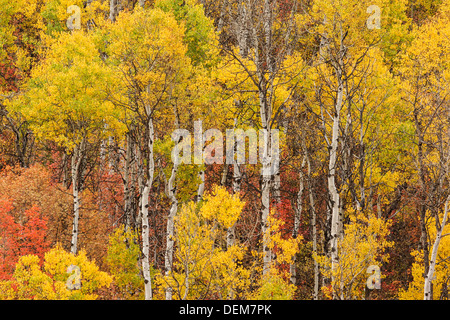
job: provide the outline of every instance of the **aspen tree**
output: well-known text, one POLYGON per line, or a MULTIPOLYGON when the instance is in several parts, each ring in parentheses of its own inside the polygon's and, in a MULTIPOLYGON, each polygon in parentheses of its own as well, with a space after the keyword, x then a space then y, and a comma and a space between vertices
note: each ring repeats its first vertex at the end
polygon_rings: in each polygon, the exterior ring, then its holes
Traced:
POLYGON ((186 57, 186 47, 183 41, 184 31, 171 14, 165 13, 159 9, 143 9, 137 6, 132 13, 121 13, 118 17, 116 23, 110 26, 108 53, 111 60, 111 66, 117 70, 121 86, 117 86, 117 91, 112 93, 112 99, 127 112, 131 114, 131 120, 136 129, 137 134, 133 143, 136 147, 138 182, 140 194, 139 217, 142 233, 142 269, 145 286, 145 299, 152 299, 152 288, 150 276, 149 237, 149 210, 151 205, 149 201, 155 173, 154 148, 156 138, 155 125, 154 121, 158 115, 165 116, 171 99, 170 90, 183 80, 184 74, 183 68, 189 65, 189 61, 186 57))

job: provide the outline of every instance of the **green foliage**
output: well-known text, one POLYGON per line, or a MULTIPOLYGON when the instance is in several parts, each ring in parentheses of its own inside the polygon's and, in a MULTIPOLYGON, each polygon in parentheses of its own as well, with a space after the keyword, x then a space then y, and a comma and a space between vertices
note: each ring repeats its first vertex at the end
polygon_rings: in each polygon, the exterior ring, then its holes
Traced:
POLYGON ((140 249, 138 241, 138 236, 137 232, 132 230, 124 231, 124 227, 122 226, 114 231, 109 240, 109 245, 106 260, 111 274, 114 278, 114 283, 120 290, 122 294, 121 298, 126 299, 143 299, 144 285, 143 279, 140 275, 139 261, 140 249))
POLYGON ((185 27, 185 35, 184 40, 188 48, 187 54, 192 60, 194 65, 199 64, 211 67, 217 58, 215 47, 217 44, 213 23, 209 18, 205 16, 203 6, 192 0, 157 0, 154 6, 161 9, 165 12, 172 12, 176 20, 183 23, 185 27))
POLYGON ((287 282, 275 269, 271 269, 268 273, 261 278, 259 288, 255 291, 251 297, 251 299, 258 300, 292 300, 293 296, 296 289, 295 286, 287 282))

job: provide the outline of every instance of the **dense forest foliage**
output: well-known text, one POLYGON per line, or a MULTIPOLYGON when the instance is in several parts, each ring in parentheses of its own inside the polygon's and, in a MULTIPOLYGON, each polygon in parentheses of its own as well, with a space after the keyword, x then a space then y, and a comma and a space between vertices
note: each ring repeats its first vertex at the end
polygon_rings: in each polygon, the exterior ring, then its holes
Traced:
POLYGON ((450 201, 450 0, 6 0, 0 2, 0 299, 210 299, 321 299, 403 299, 448 300, 450 279, 450 227, 448 221, 450 201))

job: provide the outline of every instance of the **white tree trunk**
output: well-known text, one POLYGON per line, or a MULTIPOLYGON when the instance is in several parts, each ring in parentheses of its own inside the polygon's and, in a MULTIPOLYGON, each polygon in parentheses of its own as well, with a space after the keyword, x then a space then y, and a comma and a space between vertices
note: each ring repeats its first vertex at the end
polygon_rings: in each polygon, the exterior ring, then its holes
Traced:
MULTIPOLYGON (((308 189, 311 211, 311 225, 312 229, 313 247, 313 253, 317 253, 317 235, 316 218, 315 201, 313 192, 312 188, 311 177, 311 166, 309 158, 308 151, 306 151, 306 157, 308 177, 308 189)), ((314 259, 314 283, 313 296, 313 300, 318 300, 319 288, 319 267, 318 262, 314 259)))
POLYGON ((205 185, 205 171, 203 170, 202 169, 199 173, 200 183, 198 187, 197 194, 197 202, 200 202, 203 198, 204 191, 205 185))
POLYGON ((237 20, 239 20, 235 22, 237 38, 240 55, 243 57, 247 57, 248 53, 249 29, 247 24, 248 20, 246 5, 242 3, 240 3, 238 8, 238 15, 237 20))
POLYGON ((80 181, 82 180, 80 169, 80 166, 84 156, 85 140, 83 139, 79 145, 76 145, 73 151, 71 162, 71 176, 72 180, 73 208, 74 213, 73 220, 72 228, 71 251, 72 254, 77 254, 78 234, 79 234, 78 225, 80 214, 81 199, 80 194, 80 189, 81 185, 80 181))
MULTIPOLYGON (((172 273, 173 258, 174 244, 175 239, 174 236, 174 219, 177 213, 178 207, 178 201, 176 195, 176 187, 175 183, 179 165, 178 161, 174 161, 172 171, 169 180, 166 185, 166 193, 171 202, 171 206, 167 220, 166 235, 165 265, 165 276, 170 277, 172 273)), ((179 130, 179 119, 178 110, 176 105, 174 105, 175 127, 179 130)), ((172 300, 172 296, 173 292, 172 287, 169 286, 166 290, 165 295, 166 300, 172 300)), ((178 144, 182 141, 183 137, 179 136, 176 139, 175 143, 178 144)))
POLYGON ((146 182, 143 190, 142 197, 141 207, 142 217, 142 232, 143 250, 142 265, 144 281, 145 296, 145 300, 152 300, 152 288, 150 272, 149 251, 149 225, 148 221, 149 201, 149 194, 153 183, 154 171, 154 158, 153 153, 154 137, 154 133, 153 122, 151 116, 151 112, 150 108, 146 105, 146 111, 148 119, 148 130, 149 134, 148 139, 148 174, 146 182))
POLYGON ((281 175, 279 167, 278 168, 275 173, 273 179, 273 187, 272 185, 273 193, 273 197, 277 204, 280 204, 281 202, 281 189, 280 191, 281 185, 281 175))
POLYGON ((275 71, 275 64, 272 58, 272 34, 273 18, 272 5, 272 1, 268 0, 264 0, 263 19, 262 23, 263 23, 264 34, 265 42, 265 58, 267 67, 270 74, 273 74, 275 71))
POLYGON ((269 272, 272 258, 272 253, 268 245, 269 241, 270 234, 269 233, 270 227, 268 219, 270 212, 270 193, 271 177, 268 173, 271 169, 271 163, 267 160, 268 154, 267 156, 268 150, 271 150, 270 145, 270 132, 271 131, 267 130, 267 136, 264 153, 265 153, 262 168, 261 196, 261 201, 262 205, 261 212, 261 221, 263 240, 263 276, 269 272))
POLYGON ((73 204, 74 212, 72 230, 71 251, 74 255, 77 253, 77 249, 78 231, 79 214, 80 202, 81 200, 79 196, 78 187, 75 185, 79 182, 77 182, 77 175, 74 177, 73 175, 73 204))
MULTIPOLYGON (((240 165, 235 162, 233 165, 233 193, 238 195, 240 194, 241 182, 241 178, 240 165)), ((227 248, 229 248, 235 244, 235 224, 227 229, 227 248)))
MULTIPOLYGON (((337 269, 339 261, 338 250, 338 239, 340 231, 340 197, 336 185, 336 172, 337 154, 339 138, 339 126, 343 97, 343 83, 340 74, 339 68, 335 68, 338 73, 338 88, 335 109, 335 113, 333 117, 333 122, 331 144, 329 152, 329 161, 328 188, 331 200, 331 205, 332 209, 331 216, 331 239, 330 243, 332 276, 331 277, 332 283, 335 284, 335 273, 337 269)), ((335 290, 333 290, 333 297, 336 298, 335 294, 335 290)))
POLYGON ((149 257, 149 232, 148 211, 149 203, 148 205, 149 197, 149 191, 150 189, 148 185, 146 185, 143 190, 141 206, 142 216, 142 238, 143 244, 142 255, 143 253, 142 262, 142 267, 144 280, 145 300, 152 300, 152 291, 150 270, 149 257))
MULTIPOLYGON (((272 142, 271 133, 270 122, 272 118, 272 107, 271 92, 273 92, 273 80, 275 69, 275 60, 272 56, 272 34, 273 18, 271 1, 265 0, 262 15, 263 19, 262 23, 263 31, 263 44, 265 48, 262 57, 256 53, 255 56, 255 64, 258 66, 257 73, 259 84, 259 99, 261 123, 262 129, 265 134, 263 150, 262 165, 261 200, 262 205, 261 212, 261 219, 263 239, 263 276, 269 272, 272 260, 272 253, 268 245, 270 239, 263 237, 270 237, 269 231, 270 227, 268 219, 270 212, 270 193, 271 181, 275 172, 272 163, 275 157, 269 157, 269 152, 272 152, 271 143, 272 142), (265 68, 259 69, 259 66, 262 61, 265 61, 265 68)), ((259 48, 259 42, 256 34, 256 29, 253 29, 255 44, 255 48, 259 48)), ((275 170, 279 170, 278 166, 275 170)))
MULTIPOLYGON (((240 171, 240 167, 238 163, 234 160, 233 167, 233 193, 238 195, 240 194, 241 186, 241 180, 242 176, 240 171)), ((234 245, 236 236, 235 231, 236 224, 235 222, 232 226, 227 229, 227 236, 226 240, 227 248, 228 249, 234 245)), ((230 284, 230 286, 227 295, 227 299, 230 300, 234 299, 234 293, 235 293, 233 284, 230 284)))
MULTIPOLYGON (((166 277, 170 276, 172 272, 173 255, 174 241, 174 219, 177 212, 178 206, 178 202, 176 196, 176 191, 175 182, 176 176, 178 169, 178 164, 174 163, 172 170, 171 176, 169 179, 167 187, 167 194, 171 202, 170 211, 167 219, 166 238, 165 263, 165 273, 166 277)), ((170 286, 166 289, 165 296, 166 300, 172 300, 172 289, 170 286)))
POLYGON ((223 167, 222 175, 221 177, 221 181, 220 185, 225 187, 227 182, 228 168, 228 164, 225 163, 223 167))
POLYGON ((435 269, 438 250, 439 246, 442 236, 443 231, 446 225, 449 208, 450 196, 446 200, 443 220, 440 228, 437 233, 435 241, 433 246, 428 273, 425 275, 424 292, 424 300, 432 300, 432 291, 431 286, 434 275, 435 269))
POLYGON ((110 8, 109 17, 110 21, 114 22, 115 20, 116 14, 117 16, 116 9, 116 0, 110 0, 109 3, 109 10, 110 8))
MULTIPOLYGON (((235 158, 235 156, 237 152, 237 142, 235 138, 234 142, 233 165, 233 193, 239 195, 241 190, 241 181, 242 177, 240 169, 240 166, 235 158)), ((227 248, 229 248, 234 245, 235 241, 235 223, 234 225, 227 229, 227 248)), ((237 120, 235 117, 234 122, 234 129, 238 128, 237 127, 237 120)))
POLYGON ((124 185, 124 203, 125 225, 125 230, 128 231, 130 230, 132 222, 132 202, 134 195, 134 182, 132 178, 133 174, 132 170, 134 158, 133 151, 133 144, 130 131, 128 132, 126 138, 126 144, 127 142, 125 160, 124 185))

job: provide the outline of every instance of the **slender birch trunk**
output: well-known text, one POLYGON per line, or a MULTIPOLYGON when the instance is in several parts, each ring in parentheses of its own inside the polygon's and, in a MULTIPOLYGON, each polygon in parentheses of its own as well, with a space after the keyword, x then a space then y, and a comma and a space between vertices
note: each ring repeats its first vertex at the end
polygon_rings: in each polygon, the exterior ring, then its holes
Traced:
POLYGON ((197 190, 197 197, 196 201, 199 202, 203 199, 203 197, 205 186, 205 171, 202 169, 199 173, 200 183, 197 190))
POLYGON ((281 185, 281 175, 279 167, 278 167, 273 177, 273 187, 272 185, 273 191, 273 197, 277 204, 280 204, 281 202, 281 189, 280 191, 281 185))
POLYGON ((217 32, 220 34, 223 30, 224 23, 225 17, 226 5, 225 1, 221 1, 220 10, 219 19, 217 27, 217 32))
MULTIPOLYGON (((241 184, 241 178, 242 178, 240 170, 240 165, 235 162, 233 165, 233 193, 238 195, 240 194, 241 184)), ((235 224, 227 229, 227 248, 229 248, 235 244, 235 224)))
MULTIPOLYGON (((333 117, 333 122, 331 144, 329 154, 329 163, 328 170, 329 168, 328 181, 328 188, 331 200, 331 233, 330 237, 331 265, 331 280, 333 284, 337 283, 335 277, 339 262, 338 249, 338 242, 340 227, 340 197, 336 185, 336 174, 337 154, 339 138, 339 126, 343 97, 343 83, 340 69, 337 66, 336 69, 338 83, 337 96, 334 114, 333 117)), ((333 299, 337 298, 335 291, 333 287, 333 299)))
MULTIPOLYGON (((176 195, 176 190, 175 181, 178 169, 178 164, 174 163, 172 170, 172 172, 167 185, 167 194, 171 202, 170 211, 167 220, 166 242, 165 259, 165 273, 166 277, 170 276, 172 272, 173 255, 174 241, 174 219, 177 212, 178 207, 178 203, 176 195)), ((172 289, 169 285, 166 290, 165 295, 166 300, 172 300, 172 289)))
POLYGON ((143 253, 142 260, 142 267, 144 280, 145 300, 152 300, 152 290, 150 274, 149 253, 149 224, 148 220, 149 194, 150 189, 147 184, 144 188, 142 195, 141 209, 142 213, 142 238, 143 244, 142 255, 143 253))
MULTIPOLYGON (((269 233, 270 228, 268 219, 270 212, 270 192, 271 176, 267 173, 271 170, 271 166, 267 159, 267 150, 270 150, 270 138, 268 137, 266 140, 262 167, 261 198, 262 207, 261 210, 261 230, 263 237, 263 275, 267 274, 270 269, 271 262, 272 258, 272 253, 268 245, 270 236, 269 233)), ((265 131, 267 132, 266 136, 271 136, 270 135, 269 131, 265 131)))
POLYGON ((225 188, 227 181, 228 169, 228 165, 225 163, 223 167, 223 169, 221 179, 221 186, 224 186, 225 188))
POLYGON ((424 300, 433 300, 432 293, 432 282, 434 275, 435 269, 438 250, 439 246, 442 236, 443 231, 446 225, 449 208, 450 196, 447 197, 445 204, 444 215, 442 223, 440 228, 437 233, 435 241, 432 250, 432 252, 428 272, 425 276, 424 289, 424 300))
POLYGON ((154 157, 153 153, 154 137, 154 131, 152 115, 150 108, 147 104, 145 107, 148 120, 147 119, 148 131, 148 168, 147 177, 142 195, 141 209, 142 213, 142 232, 143 250, 142 265, 144 281, 145 295, 145 300, 152 300, 152 287, 150 273, 149 250, 149 224, 148 219, 149 203, 149 194, 153 183, 154 171, 154 157))
MULTIPOLYGON (((237 154, 237 142, 235 137, 233 151, 233 182, 232 180, 233 186, 233 193, 239 195, 241 190, 241 184, 242 174, 241 176, 240 166, 234 156, 237 154)), ((229 248, 234 245, 235 241, 235 223, 234 225, 227 229, 227 248, 229 248)), ((234 124, 234 129, 238 128, 237 127, 237 120, 235 117, 234 124)))
POLYGON ((242 3, 239 4, 238 13, 238 21, 235 23, 237 31, 236 29, 237 38, 238 42, 239 52, 242 57, 247 57, 248 55, 248 47, 249 31, 247 23, 248 21, 248 16, 247 12, 246 5, 242 3))
MULTIPOLYGON (((234 160, 233 167, 233 193, 236 194, 240 194, 241 186, 241 179, 242 177, 239 164, 235 161, 234 160)), ((235 231, 236 223, 227 229, 227 244, 227 249, 231 248, 235 243, 235 240, 236 236, 235 231)), ((231 283, 227 294, 227 300, 231 300, 234 299, 234 287, 231 283)))
MULTIPOLYGON (((419 171, 420 185, 419 208, 419 217, 421 233, 421 243, 423 252, 424 270, 424 277, 429 271, 429 251, 428 234, 426 226, 426 222, 427 218, 426 216, 427 208, 426 202, 428 197, 426 192, 426 188, 425 167, 423 159, 423 145, 424 143, 423 136, 419 131, 418 138, 418 151, 419 171)), ((418 124, 416 130, 420 130, 418 124)))
MULTIPOLYGON (((168 182, 166 186, 166 193, 169 198, 171 202, 171 206, 167 220, 166 235, 165 265, 165 276, 168 277, 172 274, 173 254, 174 242, 175 241, 174 234, 174 219, 176 215, 178 208, 178 201, 176 195, 176 188, 175 181, 179 166, 179 164, 176 160, 173 164, 171 175, 168 182)), ((172 300, 172 287, 168 286, 166 290, 165 295, 166 300, 172 300)), ((174 106, 175 122, 175 126, 178 130, 179 126, 179 121, 178 112, 176 106, 174 106)), ((180 137, 176 143, 180 142, 182 138, 180 137)))
POLYGON ((77 252, 78 235, 79 233, 78 225, 80 214, 81 198, 80 193, 82 177, 82 173, 80 171, 80 167, 84 156, 85 142, 86 144, 84 137, 80 144, 75 146, 72 156, 71 163, 72 192, 73 198, 73 208, 74 212, 72 228, 71 253, 75 255, 77 252))
POLYGON ((203 198, 203 196, 205 185, 205 169, 202 167, 204 163, 204 154, 205 144, 202 126, 202 121, 200 120, 198 121, 194 121, 194 163, 200 166, 200 170, 198 174, 200 181, 199 185, 197 189, 196 202, 200 202, 203 198))
POLYGON ((127 145, 126 148, 125 161, 124 184, 124 203, 125 225, 125 230, 127 231, 131 229, 132 223, 132 204, 134 193, 134 188, 133 173, 132 171, 134 159, 133 150, 133 142, 131 136, 131 132, 128 132, 126 136, 126 141, 127 145))
MULTIPOLYGON (((311 211, 311 224, 312 228, 313 248, 313 253, 317 253, 317 235, 316 218, 315 201, 313 192, 312 188, 311 175, 311 166, 309 158, 308 151, 306 151, 306 156, 308 180, 308 187, 309 199, 311 211)), ((319 288, 319 266, 318 262, 314 258, 314 281, 313 300, 318 300, 319 288)))
MULTIPOLYGON (((269 240, 269 224, 268 219, 270 212, 270 191, 272 176, 272 167, 269 158, 269 150, 271 150, 271 143, 270 121, 272 114, 271 104, 268 95, 268 81, 266 78, 267 71, 259 66, 265 59, 266 68, 271 69, 272 62, 270 61, 271 39, 271 23, 270 4, 268 0, 264 1, 263 15, 264 19, 263 24, 264 39, 266 50, 265 58, 255 51, 255 65, 258 66, 257 71, 257 75, 259 84, 258 90, 262 131, 264 135, 263 145, 259 144, 263 149, 261 160, 262 164, 261 181, 261 232, 263 236, 262 250, 263 252, 263 267, 262 274, 265 275, 269 272, 272 258, 272 252, 268 246, 269 240)), ((253 26, 253 31, 254 47, 259 48, 259 38, 255 26, 253 26)))
POLYGON ((116 0, 110 0, 109 3, 109 17, 110 21, 114 22, 117 14, 117 8, 116 10, 117 5, 116 0))
POLYGON ((275 71, 275 66, 274 62, 272 58, 272 25, 273 21, 272 4, 272 0, 264 0, 263 19, 262 24, 263 22, 263 26, 264 38, 266 47, 265 54, 266 65, 270 74, 273 74, 275 71))
POLYGON ((365 168, 366 154, 366 146, 364 140, 364 122, 363 111, 363 107, 360 112, 360 133, 359 135, 360 153, 359 157, 360 161, 359 168, 360 184, 359 189, 360 187, 360 205, 362 211, 366 208, 366 199, 364 181, 365 183, 365 171, 364 166, 365 168))
MULTIPOLYGON (((331 259, 331 249, 330 251, 331 244, 330 237, 331 231, 331 209, 328 204, 326 207, 326 226, 324 232, 324 237, 322 238, 321 245, 327 257, 331 259)), ((320 103, 321 114, 322 128, 327 148, 330 152, 331 148, 331 143, 326 130, 324 114, 324 106, 320 103)), ((322 279, 322 287, 328 285, 330 278, 323 274, 322 279)), ((316 95, 320 95, 321 89, 316 87, 316 95)), ((329 268, 328 266, 324 266, 328 274, 329 268)))

